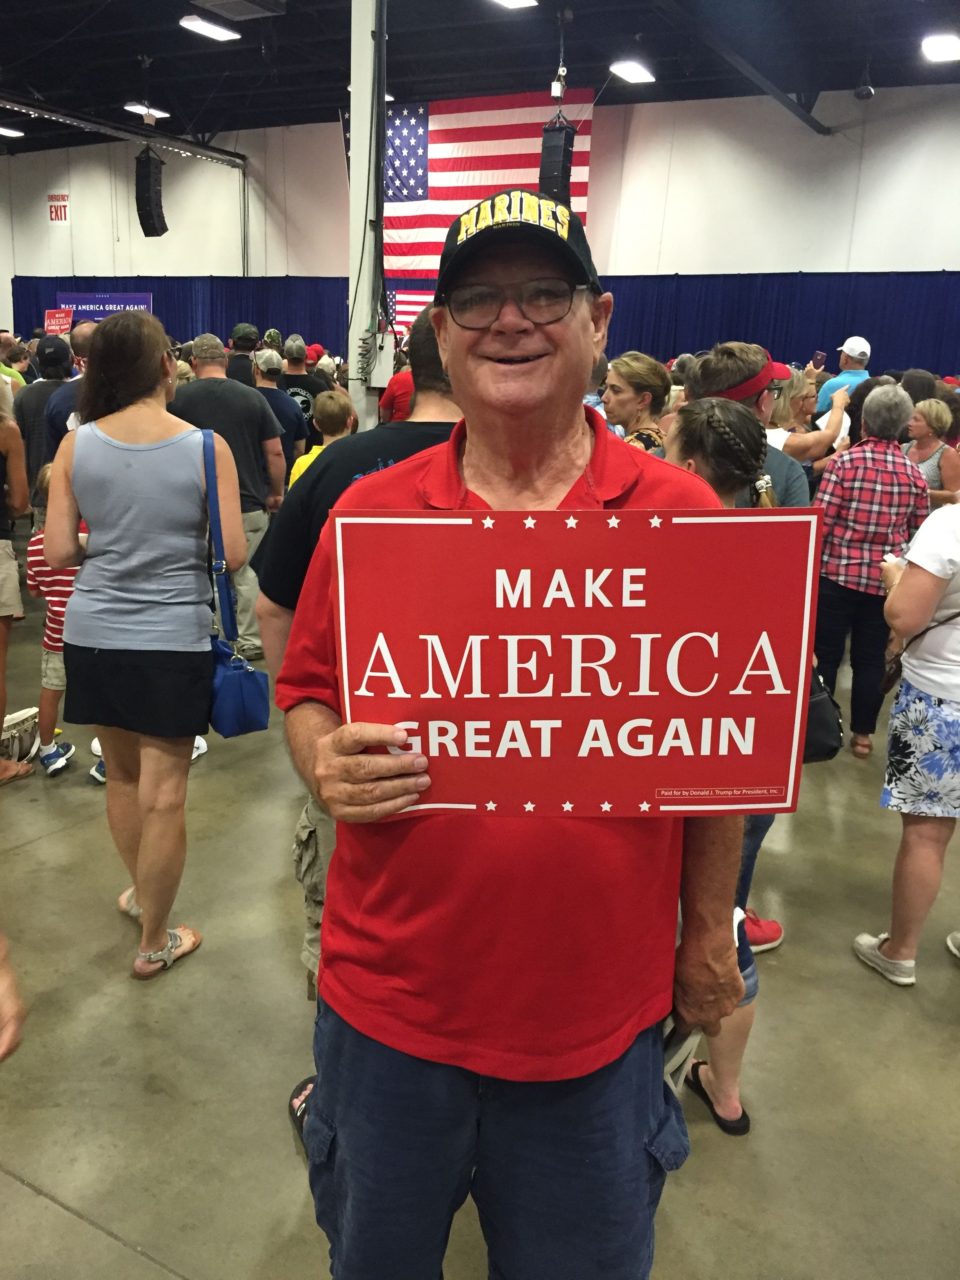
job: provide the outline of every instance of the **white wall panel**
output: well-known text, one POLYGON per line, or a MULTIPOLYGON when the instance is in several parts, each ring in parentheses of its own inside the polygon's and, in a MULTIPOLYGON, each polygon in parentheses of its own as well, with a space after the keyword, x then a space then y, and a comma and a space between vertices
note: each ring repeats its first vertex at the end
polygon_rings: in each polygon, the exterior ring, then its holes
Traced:
MULTIPOLYGON (((960 244, 953 213, 960 204, 960 172, 951 162, 960 112, 960 87, 882 90, 864 105, 845 92, 822 95, 816 113, 838 131, 827 139, 814 134, 773 101, 761 98, 597 108, 593 133, 589 233, 598 267, 607 274, 738 273, 777 271, 960 270, 960 244)), ((170 232, 152 241, 141 234, 134 199, 134 158, 140 144, 118 143, 0 159, 0 324, 10 313, 10 275, 234 275, 242 271, 240 174, 226 167, 164 153, 163 204, 170 232), (59 189, 70 191, 70 226, 49 223, 46 195, 59 189)), ((344 276, 348 260, 348 189, 340 126, 331 123, 221 135, 217 143, 248 155, 249 272, 253 275, 344 276)))

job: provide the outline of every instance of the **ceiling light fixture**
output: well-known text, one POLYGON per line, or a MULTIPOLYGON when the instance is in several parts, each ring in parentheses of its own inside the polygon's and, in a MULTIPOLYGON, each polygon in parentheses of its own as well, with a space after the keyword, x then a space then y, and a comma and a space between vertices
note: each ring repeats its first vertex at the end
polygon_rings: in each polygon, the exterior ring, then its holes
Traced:
POLYGON ((946 62, 960 60, 960 37, 955 33, 942 33, 927 36, 922 40, 921 47, 924 55, 930 62, 946 62))
POLYGON ((179 25, 184 28, 193 32, 221 42, 240 39, 240 34, 220 25, 194 15, 186 15, 180 19, 179 25))
POLYGON ((127 102, 123 108, 127 111, 144 117, 151 116, 156 119, 169 118, 171 114, 158 108, 135 102, 127 102))
POLYGON ((631 84, 650 83, 655 82, 655 76, 641 63, 635 59, 623 59, 610 64, 610 72, 631 84))
POLYGON ((495 0, 496 3, 505 8, 513 10, 537 6, 539 0, 495 0))
POLYGON ((0 127, 0 136, 14 138, 20 138, 25 136, 23 132, 18 130, 7 127, 0 127))

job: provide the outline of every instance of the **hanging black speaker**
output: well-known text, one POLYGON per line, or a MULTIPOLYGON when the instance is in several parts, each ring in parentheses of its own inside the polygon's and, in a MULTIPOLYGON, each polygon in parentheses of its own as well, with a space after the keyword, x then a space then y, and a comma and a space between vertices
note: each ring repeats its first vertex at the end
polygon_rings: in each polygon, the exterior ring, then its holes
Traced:
POLYGON ((576 129, 560 115, 544 128, 543 135, 539 184, 540 191, 553 197, 564 204, 569 205, 573 152, 576 129))
POLYGON ((135 189, 138 218, 145 237, 159 237, 168 231, 162 207, 162 159, 147 145, 136 157, 136 176, 135 189))

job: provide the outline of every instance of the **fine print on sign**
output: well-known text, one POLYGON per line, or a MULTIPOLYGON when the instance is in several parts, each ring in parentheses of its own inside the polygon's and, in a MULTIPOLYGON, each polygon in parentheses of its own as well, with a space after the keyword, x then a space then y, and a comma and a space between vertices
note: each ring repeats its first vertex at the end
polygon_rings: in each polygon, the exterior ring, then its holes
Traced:
POLYGON ((338 573, 337 628, 343 719, 400 725, 410 734, 408 748, 429 757, 432 787, 410 812, 468 810, 501 815, 636 817, 643 814, 790 811, 796 807, 810 671, 818 560, 819 514, 808 509, 759 512, 578 511, 334 514, 338 573))

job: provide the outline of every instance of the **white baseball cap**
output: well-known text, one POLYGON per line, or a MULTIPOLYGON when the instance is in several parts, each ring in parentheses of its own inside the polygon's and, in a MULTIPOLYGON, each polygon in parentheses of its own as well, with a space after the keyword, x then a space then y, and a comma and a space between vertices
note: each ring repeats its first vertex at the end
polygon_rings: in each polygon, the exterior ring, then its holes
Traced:
POLYGON ((853 359, 865 361, 870 359, 871 351, 871 347, 869 343, 865 338, 858 336, 851 336, 837 350, 846 354, 853 359))

